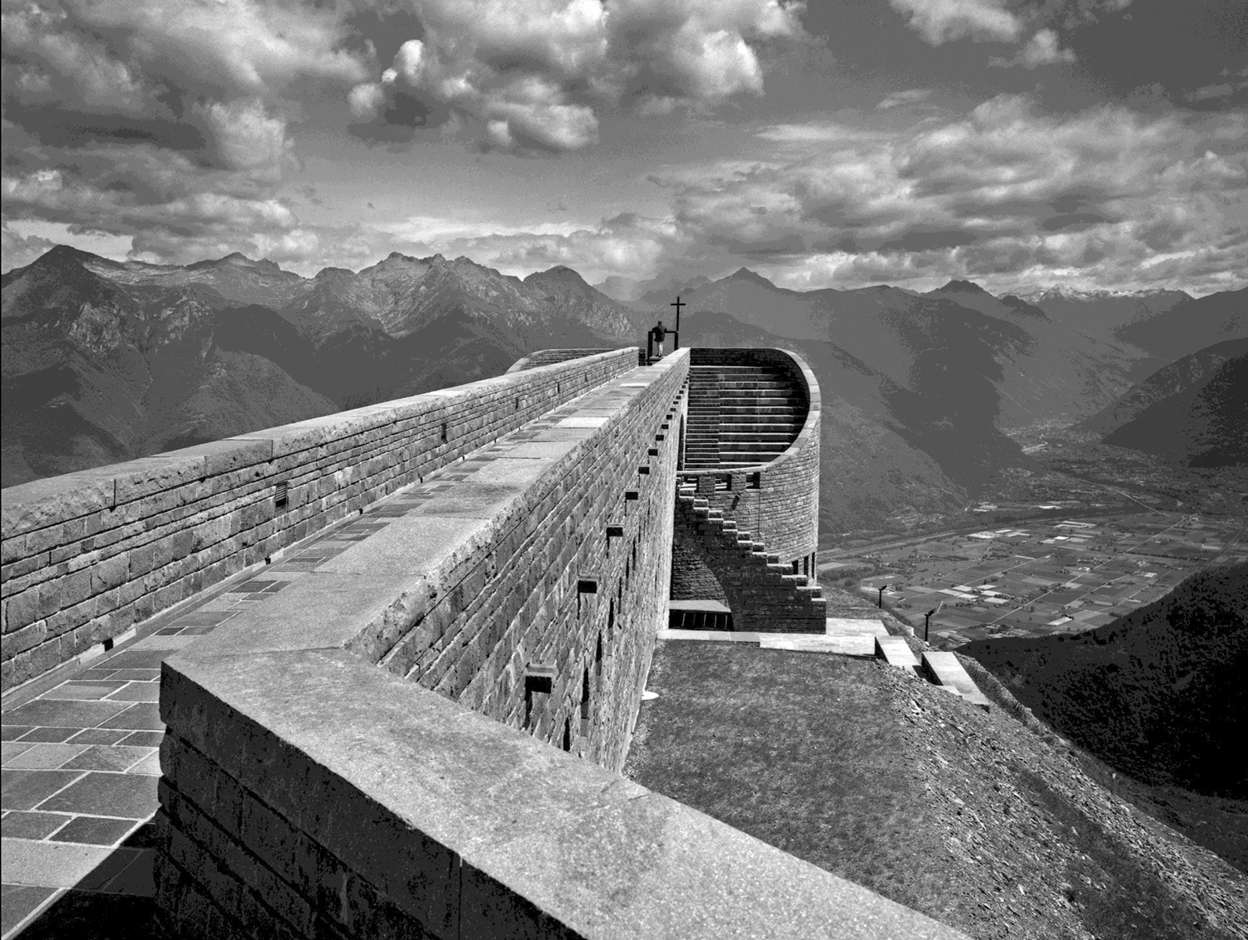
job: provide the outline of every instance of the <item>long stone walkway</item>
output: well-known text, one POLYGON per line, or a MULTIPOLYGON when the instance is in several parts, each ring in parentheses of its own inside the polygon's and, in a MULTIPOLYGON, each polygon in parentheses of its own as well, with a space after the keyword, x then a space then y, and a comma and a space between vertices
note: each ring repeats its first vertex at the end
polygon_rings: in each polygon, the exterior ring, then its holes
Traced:
MULTIPOLYGON (((377 502, 352 519, 344 520, 278 554, 272 564, 240 574, 143 623, 134 636, 91 661, 68 664, 6 696, 3 702, 2 793, 0 811, 3 900, 0 939, 45 937, 137 938, 153 935, 153 816, 157 808, 158 748, 164 733, 158 707, 160 667, 164 659, 253 605, 261 604, 320 565, 485 465, 502 450, 498 441, 377 502)), ((577 411, 573 401, 502 437, 502 441, 524 441, 577 411)))

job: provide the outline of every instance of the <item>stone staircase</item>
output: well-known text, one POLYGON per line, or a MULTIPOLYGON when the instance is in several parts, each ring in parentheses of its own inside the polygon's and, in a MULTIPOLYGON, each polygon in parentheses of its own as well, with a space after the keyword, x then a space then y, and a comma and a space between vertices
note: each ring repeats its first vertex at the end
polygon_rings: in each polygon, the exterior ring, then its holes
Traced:
POLYGON ((751 619, 768 624, 769 631, 778 632, 822 633, 824 628, 826 601, 819 586, 768 551, 764 543, 754 538, 750 532, 739 529, 737 523, 696 495, 696 483, 679 484, 676 504, 677 524, 686 526, 696 534, 704 549, 715 557, 715 570, 729 598, 734 614, 734 629, 750 629, 740 612, 748 610, 751 619))
POLYGON ((779 369, 762 365, 695 365, 690 366, 688 411, 684 458, 684 469, 696 470, 750 466, 772 461, 787 449, 801 430, 807 407, 802 392, 788 375, 779 369))

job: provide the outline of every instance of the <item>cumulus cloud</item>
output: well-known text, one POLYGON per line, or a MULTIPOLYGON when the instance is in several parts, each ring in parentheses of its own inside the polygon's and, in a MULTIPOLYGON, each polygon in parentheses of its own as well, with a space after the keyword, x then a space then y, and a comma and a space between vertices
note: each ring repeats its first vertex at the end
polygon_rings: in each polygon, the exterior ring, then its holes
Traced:
POLYGON ((1026 96, 1002 96, 986 102, 959 119, 838 143, 815 130, 805 151, 785 152, 785 159, 690 168, 657 178, 671 192, 678 226, 692 242, 713 246, 726 256, 761 265, 794 286, 944 279, 953 275, 1000 280, 1007 275, 1051 280, 1073 276, 1105 286, 1130 286, 1176 274, 1186 260, 1190 287, 1248 276, 1248 117, 1174 112, 1146 116, 1121 107, 1099 107, 1071 115, 1045 114, 1026 96))
POLYGON ((278 174, 286 154, 286 127, 299 106, 296 99, 324 86, 345 89, 368 76, 367 56, 346 46, 348 35, 344 9, 287 2, 261 3, 248 0, 166 3, 125 0, 43 0, 7 7, 2 14, 6 114, 39 138, 77 144, 103 139, 140 139, 192 154, 212 166, 278 174))
POLYGON ((877 110, 889 110, 894 108, 917 104, 927 100, 932 94, 932 90, 924 88, 913 88, 891 93, 881 100, 876 106, 877 110))
POLYGON ((1023 31, 1023 21, 1001 0, 889 0, 894 9, 906 16, 908 22, 928 44, 937 45, 963 38, 1008 41, 1016 40, 1023 31))
POLYGON ((939 45, 961 39, 1022 44, 1013 57, 992 57, 991 64, 1000 67, 1018 66, 1028 68, 1075 61, 1074 53, 1062 45, 1056 27, 1074 29, 1095 21, 1107 14, 1124 10, 1132 0, 1037 0, 1025 3, 1020 0, 890 0, 891 6, 905 17, 909 26, 931 45, 939 45))
POLYGON ((990 64, 997 67, 1019 66, 1030 69, 1048 65, 1074 62, 1076 57, 1072 51, 1061 47, 1057 33, 1051 29, 1041 29, 1019 51, 1015 56, 1007 58, 997 57, 990 58, 990 64))
POLYGON ((30 263, 54 246, 54 242, 41 236, 21 233, 7 222, 0 223, 0 271, 7 272, 14 268, 24 266, 30 263))
POLYGON ((130 242, 129 254, 149 260, 188 262, 248 247, 255 251, 282 243, 299 229, 297 217, 283 201, 264 195, 200 189, 186 182, 195 182, 193 173, 179 172, 194 169, 175 158, 163 171, 157 166, 170 160, 151 152, 146 161, 132 162, 121 172, 124 161, 97 154, 97 161, 86 160, 83 167, 38 170, 0 175, 0 194, 4 202, 7 222, 16 227, 27 221, 54 224, 75 235, 121 234, 130 242), (141 168, 150 166, 152 174, 145 178, 141 168))
POLYGON ((801 3, 781 0, 612 0, 547 0, 521 5, 492 0, 429 0, 416 11, 424 34, 403 43, 391 64, 374 80, 357 84, 347 95, 360 134, 393 138, 395 130, 435 124, 470 131, 482 145, 495 149, 554 152, 581 149, 597 140, 599 108, 624 104, 648 114, 681 108, 709 109, 737 95, 763 92, 763 67, 758 54, 767 44, 801 37, 801 3))

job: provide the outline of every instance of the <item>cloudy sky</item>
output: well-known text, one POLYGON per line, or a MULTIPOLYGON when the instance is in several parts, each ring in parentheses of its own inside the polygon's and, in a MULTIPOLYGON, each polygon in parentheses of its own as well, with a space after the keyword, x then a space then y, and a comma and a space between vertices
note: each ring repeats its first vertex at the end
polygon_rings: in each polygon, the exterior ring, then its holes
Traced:
POLYGON ((328 265, 359 269, 390 253, 464 255, 516 275, 567 263, 590 280, 718 276, 745 265, 794 288, 890 283, 922 289, 964 276, 997 290, 1054 284, 1121 289, 1180 287, 1198 294, 1248 284, 1248 3, 1239 0, 611 0, 162 0, 3 0, 3 270, 24 264, 57 242, 117 258, 182 263, 239 251, 309 275, 328 265))

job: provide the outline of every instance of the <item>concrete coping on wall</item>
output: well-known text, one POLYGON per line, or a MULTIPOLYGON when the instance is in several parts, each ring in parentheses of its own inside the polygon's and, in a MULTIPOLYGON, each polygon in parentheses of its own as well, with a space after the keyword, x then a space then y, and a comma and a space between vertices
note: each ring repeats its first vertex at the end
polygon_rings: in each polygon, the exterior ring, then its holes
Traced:
POLYGON ((547 365, 586 357, 604 352, 606 350, 594 348, 559 348, 541 350, 525 356, 515 362, 512 366, 508 368, 507 373, 525 371, 547 365))
POLYGON ((163 715, 194 746, 221 758, 225 772, 242 774, 253 761, 274 768, 258 796, 297 825, 313 830, 324 847, 374 883, 386 898, 437 936, 735 937, 954 938, 964 935, 679 803, 511 729, 341 651, 308 649, 256 655, 179 658, 166 665, 163 715), (231 720, 208 722, 202 716, 221 713, 204 696, 227 706, 231 720), (297 769, 305 775, 296 782, 280 776, 297 769), (416 857, 420 866, 398 863, 416 857))
MULTIPOLYGON (((4 489, 0 523, 0 536, 7 540, 43 526, 117 506, 163 490, 312 448, 321 444, 447 408, 450 403, 512 387, 520 387, 532 380, 532 369, 521 373, 508 373, 459 386, 357 408, 128 461, 36 480, 4 489)), ((534 369, 578 371, 588 361, 624 358, 634 367, 636 352, 632 346, 539 366, 534 369)))
POLYGON ((630 387, 610 381, 580 402, 588 413, 609 418, 601 428, 546 428, 535 439, 501 442, 505 451, 419 511, 376 533, 320 570, 237 617, 164 662, 160 712, 172 735, 206 756, 360 876, 432 936, 600 936, 952 938, 962 934, 689 808, 463 707, 375 665, 380 649, 468 554, 481 547, 517 495, 569 459, 593 436, 612 433, 614 421, 644 389, 631 382, 659 379, 686 362, 675 355, 629 374, 630 387))
POLYGON ((802 357, 795 351, 777 347, 762 347, 758 349, 742 349, 734 347, 695 347, 699 358, 706 357, 712 359, 718 353, 752 354, 756 356, 761 353, 774 357, 788 367, 791 377, 801 377, 807 401, 807 409, 802 428, 785 452, 767 462, 728 469, 714 468, 691 470, 681 469, 680 474, 682 479, 731 476, 739 477, 780 468, 795 454, 800 453, 812 437, 819 435, 821 408, 821 392, 814 372, 802 357))

